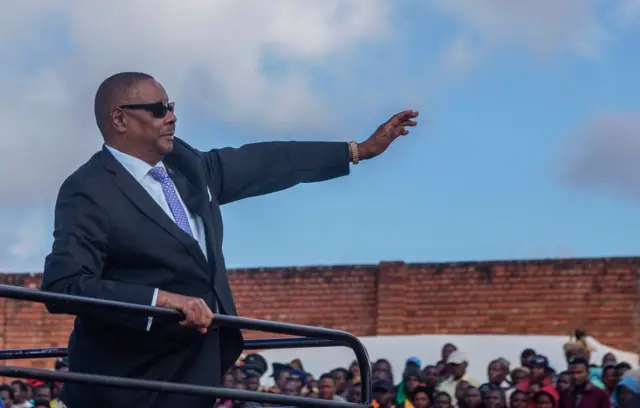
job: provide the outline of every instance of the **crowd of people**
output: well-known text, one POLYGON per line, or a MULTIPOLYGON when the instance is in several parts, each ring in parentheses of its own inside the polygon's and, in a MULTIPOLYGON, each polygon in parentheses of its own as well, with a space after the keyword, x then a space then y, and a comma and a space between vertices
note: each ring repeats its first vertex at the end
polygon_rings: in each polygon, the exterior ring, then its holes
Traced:
MULTIPOLYGON (((564 345, 566 371, 556 371, 545 356, 532 349, 522 351, 518 367, 513 367, 506 359, 498 357, 488 364, 486 378, 472 378, 467 371, 470 361, 464 352, 451 343, 443 345, 440 361, 424 365, 418 357, 406 358, 402 378, 394 378, 391 364, 383 358, 372 364, 373 404, 375 408, 604 408, 640 408, 640 372, 626 362, 618 362, 613 354, 608 353, 596 364, 590 360, 593 350, 582 331, 576 331, 576 336, 564 345)), ((272 363, 274 386, 262 386, 261 381, 267 369, 267 361, 258 354, 249 354, 225 375, 223 387, 296 396, 301 396, 356 403, 361 403, 362 387, 359 365, 354 361, 347 367, 339 367, 316 378, 305 370, 301 361, 297 359, 287 364, 272 363)), ((257 408, 260 404, 229 400, 218 400, 217 408, 257 408)))
MULTIPOLYGON (((381 359, 372 364, 373 408, 619 408, 640 408, 640 370, 633 370, 629 363, 616 361, 616 357, 608 352, 597 365, 591 361, 592 349, 579 330, 576 337, 564 346, 567 369, 559 372, 554 369, 547 358, 532 349, 522 351, 518 367, 513 367, 506 359, 498 357, 488 365, 486 378, 472 378, 467 372, 469 360, 464 352, 449 342, 442 347, 441 360, 435 363, 423 365, 418 357, 410 357, 405 362, 402 378, 396 379, 389 361, 381 359)), ((224 377, 222 386, 228 388, 359 403, 362 397, 362 386, 359 365, 354 361, 347 367, 340 367, 316 377, 305 371, 303 364, 299 359, 286 363, 272 363, 273 386, 266 386, 261 383, 269 365, 262 355, 254 353, 244 356, 224 377)), ((9 408, 64 408, 64 404, 57 398, 63 384, 35 381, 15 381, 10 384, 0 386, 0 407, 9 408)), ((266 406, 258 403, 219 399, 215 408, 256 408, 266 406)), ((56 370, 67 371, 67 360, 61 359, 56 362, 56 370)))

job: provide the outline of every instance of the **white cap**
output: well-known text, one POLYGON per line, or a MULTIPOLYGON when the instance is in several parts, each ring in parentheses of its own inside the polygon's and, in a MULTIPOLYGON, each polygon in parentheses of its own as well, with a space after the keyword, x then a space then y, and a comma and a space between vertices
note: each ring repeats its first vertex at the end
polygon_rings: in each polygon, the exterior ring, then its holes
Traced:
POLYGON ((447 360, 447 364, 461 364, 469 362, 465 353, 460 351, 454 351, 454 352, 450 354, 447 360))

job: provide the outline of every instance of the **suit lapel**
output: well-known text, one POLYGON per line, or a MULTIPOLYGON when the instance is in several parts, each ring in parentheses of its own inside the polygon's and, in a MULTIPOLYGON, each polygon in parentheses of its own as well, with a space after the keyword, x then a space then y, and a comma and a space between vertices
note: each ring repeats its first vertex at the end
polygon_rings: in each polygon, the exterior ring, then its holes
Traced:
POLYGON ((193 213, 198 214, 202 219, 205 228, 207 255, 211 268, 212 274, 215 274, 216 269, 216 254, 211 251, 215 246, 215 232, 212 213, 208 200, 208 191, 206 180, 201 170, 201 166, 194 166, 194 163, 198 163, 198 157, 189 157, 189 152, 180 145, 175 143, 173 152, 166 157, 165 164, 174 169, 172 177, 182 196, 185 203, 193 213), (178 169, 181 171, 174 171, 178 169))
MULTIPOLYGON (((198 245, 197 241, 181 229, 176 224, 162 209, 147 192, 121 164, 105 149, 103 155, 107 169, 114 173, 114 180, 116 185, 143 214, 170 234, 183 244, 196 259, 208 270, 209 266, 198 245)), ((183 195, 183 201, 186 201, 183 195)))

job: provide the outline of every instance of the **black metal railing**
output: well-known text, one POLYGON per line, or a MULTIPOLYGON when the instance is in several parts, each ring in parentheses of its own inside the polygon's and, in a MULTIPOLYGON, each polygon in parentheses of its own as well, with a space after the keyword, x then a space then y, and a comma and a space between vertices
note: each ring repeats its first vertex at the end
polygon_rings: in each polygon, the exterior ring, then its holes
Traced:
MULTIPOLYGON (((324 407, 359 408, 363 405, 350 403, 248 391, 143 380, 128 378, 69 372, 64 372, 9 366, 0 366, 0 376, 42 379, 102 386, 109 386, 161 392, 170 392, 194 395, 206 395, 216 397, 300 407, 324 407)), ((247 340, 248 349, 288 348, 346 346, 353 350, 361 370, 362 390, 362 404, 368 405, 371 401, 371 370, 370 361, 366 349, 357 337, 348 332, 331 329, 223 315, 215 315, 212 325, 299 336, 305 338, 294 338, 247 340)), ((177 310, 99 299, 54 293, 8 285, 0 284, 0 297, 51 304, 72 306, 76 308, 109 310, 153 317, 183 320, 185 316, 177 310)), ((44 349, 4 350, 0 359, 58 357, 66 354, 66 349, 62 348, 44 349)))

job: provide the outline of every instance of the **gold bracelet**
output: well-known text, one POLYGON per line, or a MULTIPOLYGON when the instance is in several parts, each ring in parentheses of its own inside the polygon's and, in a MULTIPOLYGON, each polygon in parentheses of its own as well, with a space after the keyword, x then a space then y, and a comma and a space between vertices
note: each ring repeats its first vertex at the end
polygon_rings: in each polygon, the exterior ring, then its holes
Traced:
POLYGON ((358 144, 354 141, 349 141, 348 143, 349 149, 351 156, 351 162, 355 165, 357 165, 359 161, 359 155, 358 144))

